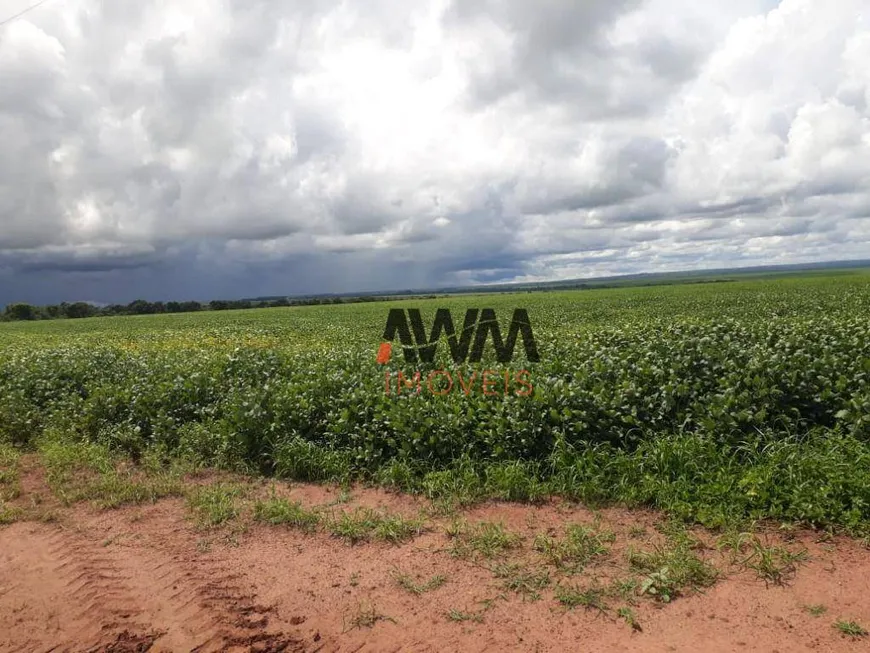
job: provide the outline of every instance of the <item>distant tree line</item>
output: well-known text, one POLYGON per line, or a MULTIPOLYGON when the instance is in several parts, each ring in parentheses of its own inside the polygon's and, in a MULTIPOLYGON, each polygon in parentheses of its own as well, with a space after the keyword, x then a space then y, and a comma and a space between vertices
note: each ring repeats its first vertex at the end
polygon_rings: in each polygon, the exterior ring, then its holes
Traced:
MULTIPOLYGON (((99 306, 85 302, 63 303, 56 305, 37 306, 26 303, 15 303, 7 305, 0 317, 0 321, 16 321, 66 319, 93 317, 176 313, 282 307, 311 305, 338 304, 393 300, 395 296, 370 296, 342 297, 271 298, 259 300, 216 300, 205 303, 193 301, 177 302, 150 302, 140 299, 125 305, 117 304, 99 306)), ((433 298, 437 295, 428 295, 424 298, 433 298)))

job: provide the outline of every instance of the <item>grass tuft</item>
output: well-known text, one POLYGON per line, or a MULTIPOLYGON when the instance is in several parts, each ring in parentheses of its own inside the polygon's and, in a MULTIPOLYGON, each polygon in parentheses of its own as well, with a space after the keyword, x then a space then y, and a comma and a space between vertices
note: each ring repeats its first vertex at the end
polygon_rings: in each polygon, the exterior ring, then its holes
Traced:
POLYGON ((221 483, 195 488, 188 495, 188 508, 192 513, 198 526, 202 528, 214 528, 238 517, 240 513, 239 499, 243 496, 243 489, 237 485, 221 483))
POLYGON ((582 607, 588 610, 594 609, 602 612, 606 611, 608 607, 605 601, 606 593, 605 589, 599 586, 583 587, 579 587, 575 585, 560 584, 555 587, 555 596, 559 603, 570 609, 577 607, 582 607))
POLYGON ((804 610, 813 616, 817 617, 822 615, 827 612, 827 607, 823 604, 813 604, 804 606, 804 610))
POLYGON ((547 571, 532 570, 517 563, 500 563, 493 566, 492 571, 495 577, 501 580, 503 588, 521 595, 524 600, 536 601, 541 598, 540 592, 551 584, 551 579, 547 571))
POLYGON ((852 620, 839 620, 835 622, 834 627, 842 634, 856 639, 865 637, 868 635, 868 631, 858 623, 852 620))
POLYGON ((317 527, 321 519, 319 514, 305 509, 300 502, 273 496, 266 500, 257 500, 254 505, 254 520, 273 525, 284 525, 300 529, 307 532, 313 532, 317 527))
POLYGON ((794 551, 784 547, 765 544, 758 535, 751 533, 731 534, 719 539, 719 547, 730 549, 732 553, 732 563, 755 571, 758 578, 772 584, 783 585, 795 575, 798 565, 807 560, 808 554, 805 549, 794 551))
POLYGON ((372 540, 378 540, 397 544, 410 540, 424 531, 424 522, 420 519, 409 519, 399 515, 394 515, 378 512, 368 508, 360 507, 351 512, 343 512, 336 518, 330 519, 327 523, 327 528, 331 534, 352 544, 372 540))
POLYGON ((521 542, 520 536, 507 530, 502 523, 481 522, 471 525, 460 522, 454 522, 448 530, 448 535, 452 540, 450 552, 454 557, 470 559, 484 558, 489 559, 499 556, 512 549, 519 547, 521 542))
POLYGON ((632 630, 640 632, 642 629, 633 610, 629 607, 620 607, 617 612, 617 616, 623 619, 632 629, 632 630))
POLYGON ((447 614, 447 618, 451 621, 456 622, 472 622, 480 624, 484 621, 483 611, 476 612, 472 612, 450 609, 447 614))
POLYGON ((700 543, 689 533, 684 530, 672 527, 667 533, 667 542, 648 551, 628 550, 626 555, 631 568, 645 574, 638 590, 640 595, 652 597, 659 601, 667 603, 689 591, 699 591, 714 584, 719 579, 719 573, 713 565, 696 554, 695 550, 700 547, 700 543))
POLYGON ((421 583, 414 579, 411 575, 405 573, 393 572, 393 578, 398 586, 415 595, 421 595, 439 588, 445 584, 447 580, 447 576, 442 574, 437 574, 433 576, 426 581, 421 583))
POLYGON ((380 612, 372 602, 362 601, 357 606, 355 611, 350 620, 351 628, 372 628, 378 621, 389 621, 396 623, 395 619, 380 612))
POLYGON ((544 535, 539 535, 535 540, 533 548, 541 553, 549 563, 562 570, 573 572, 579 571, 595 558, 606 555, 609 551, 609 544, 614 541, 614 533, 607 531, 603 532, 578 524, 571 524, 566 527, 564 537, 559 539, 544 535))

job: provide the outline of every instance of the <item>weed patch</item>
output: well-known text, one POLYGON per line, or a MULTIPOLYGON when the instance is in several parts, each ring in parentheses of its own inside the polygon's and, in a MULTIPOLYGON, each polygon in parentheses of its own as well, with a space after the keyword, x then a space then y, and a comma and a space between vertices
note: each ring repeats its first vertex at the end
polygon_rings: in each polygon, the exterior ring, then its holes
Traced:
POLYGON ((863 638, 868 636, 868 631, 863 626, 852 620, 839 620, 835 622, 834 627, 842 634, 855 639, 863 638))
POLYGON ((558 568, 572 573, 580 570, 595 558, 605 556, 609 551, 609 545, 615 540, 612 532, 601 532, 583 525, 571 524, 566 527, 564 538, 555 538, 540 534, 534 541, 533 548, 542 554, 547 561, 558 568))
POLYGON ((548 572, 531 569, 517 563, 500 563, 493 566, 492 571, 495 577, 501 580, 503 588, 518 594, 525 600, 539 600, 541 596, 540 592, 551 584, 551 579, 548 572))
POLYGON ((471 525, 455 521, 448 530, 448 535, 452 540, 450 550, 454 557, 473 559, 483 558, 488 559, 499 556, 512 549, 519 547, 521 540, 520 536, 507 530, 502 523, 481 522, 471 525))
POLYGON ((415 595, 421 595, 439 588, 444 585, 447 581, 446 575, 440 574, 436 574, 424 582, 419 582, 410 575, 404 573, 394 572, 393 577, 396 584, 403 589, 415 595))
POLYGON ((211 485, 195 488, 189 493, 187 503, 189 509, 192 514, 197 525, 202 528, 214 528, 238 517, 240 513, 239 499, 243 496, 244 492, 240 486, 223 483, 219 483, 211 485))
POLYGON ((401 516, 382 513, 366 508, 358 508, 351 512, 343 512, 327 521, 327 528, 331 534, 352 544, 370 540, 378 540, 397 544, 411 539, 422 532, 425 524, 419 519, 409 519, 401 516))
POLYGON ((254 520, 273 525, 285 525, 293 528, 297 528, 307 532, 313 532, 321 522, 321 516, 315 512, 304 508, 300 502, 296 502, 273 496, 268 499, 256 501, 254 505, 254 520))
POLYGON ((630 548, 627 552, 627 559, 632 569, 643 574, 638 591, 641 596, 650 596, 659 601, 667 603, 689 591, 697 591, 713 585, 719 579, 719 573, 713 565, 696 554, 695 549, 699 548, 699 543, 688 533, 682 530, 669 530, 667 542, 644 552, 630 548))

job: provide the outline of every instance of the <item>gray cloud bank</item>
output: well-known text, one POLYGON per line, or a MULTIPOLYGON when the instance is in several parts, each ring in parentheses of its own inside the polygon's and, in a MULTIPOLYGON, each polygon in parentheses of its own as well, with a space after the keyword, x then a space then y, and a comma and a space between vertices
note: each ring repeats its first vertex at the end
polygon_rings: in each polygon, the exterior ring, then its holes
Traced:
MULTIPOLYGON (((404 2, 383 0, 361 3, 261 0, 112 0, 69 0, 40 7, 0 29, 0 302, 209 298, 437 286, 505 280, 541 280, 633 272, 868 257, 870 250, 870 15, 863 0, 734 0, 727 3, 657 0, 404 2)), ((5 10, 10 16, 27 3, 15 0, 5 10)))

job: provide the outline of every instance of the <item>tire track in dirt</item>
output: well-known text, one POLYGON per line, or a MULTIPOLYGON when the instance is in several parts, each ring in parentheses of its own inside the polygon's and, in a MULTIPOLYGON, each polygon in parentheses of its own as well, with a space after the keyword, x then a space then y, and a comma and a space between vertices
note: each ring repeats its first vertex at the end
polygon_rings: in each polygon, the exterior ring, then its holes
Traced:
MULTIPOLYGON (((375 542, 349 545, 327 534, 249 523, 236 527, 202 530, 192 523, 182 500, 168 499, 152 504, 97 511, 86 504, 62 510, 57 516, 73 528, 32 521, 0 526, 0 651, 72 651, 79 653, 255 651, 358 652, 427 651, 632 651, 667 650, 694 653, 700 644, 708 651, 762 653, 773 651, 866 651, 867 640, 842 636, 833 625, 840 618, 870 624, 870 609, 864 580, 870 575, 870 558, 861 542, 839 537, 822 541, 817 533, 801 531, 781 540, 772 532, 770 538, 788 549, 806 548, 810 556, 789 586, 768 586, 748 572, 725 578, 702 594, 688 594, 667 607, 639 597, 631 603, 644 630, 636 631, 617 618, 615 603, 608 614, 562 606, 551 588, 538 602, 512 592, 488 570, 450 555, 447 518, 412 542, 396 546, 375 542), (446 577, 444 585, 420 595, 397 582, 399 572, 421 583, 437 574, 446 577), (450 615, 460 611, 482 619, 456 621, 450 615), (808 606, 825 606, 826 616, 813 616, 808 606)), ((463 511, 462 519, 505 524, 506 529, 528 537, 561 528, 568 522, 596 525, 592 513, 577 507, 490 504, 463 511)), ((637 538, 632 532, 654 530, 657 517, 616 509, 603 510, 605 528, 613 527, 617 543, 607 564, 620 564, 626 546, 653 547, 654 536, 637 538)), ((580 590, 600 582, 594 571, 566 581, 580 590)), ((356 488, 358 505, 379 506, 378 493, 356 488)), ((532 564, 525 549, 506 556, 506 563, 532 564)), ((310 496, 323 498, 322 488, 306 488, 310 496)), ((406 505, 394 498, 397 513, 406 505)))
POLYGON ((9 635, 0 637, 0 650, 113 652, 130 651, 255 651, 270 652, 306 650, 299 640, 269 626, 274 608, 258 604, 255 595, 236 582, 236 578, 196 556, 138 545, 105 546, 92 534, 55 527, 18 525, 0 532, 0 547, 12 564, 0 567, 0 631, 9 635), (14 628, 16 623, 46 623, 47 627, 41 634, 14 628))
POLYGON ((118 562, 127 576, 136 579, 137 585, 142 591, 138 601, 143 614, 147 615, 149 623, 159 624, 166 632, 155 644, 170 650, 187 650, 200 652, 234 650, 282 651, 303 650, 294 638, 269 627, 273 608, 257 604, 255 595, 236 582, 236 578, 210 563, 191 555, 177 554, 136 547, 117 547, 118 562))
MULTIPOLYGON (((110 560, 98 550, 92 552, 70 531, 56 527, 21 524, 3 530, 0 545, 5 554, 0 572, 0 584, 10 589, 0 597, 0 631, 6 633, 5 638, 0 638, 0 650, 45 651, 79 651, 117 644, 119 639, 143 642, 157 637, 146 626, 135 621, 136 610, 134 595, 110 560), (39 630, 28 628, 16 628, 17 624, 32 623, 33 619, 44 627, 39 630)), ((116 647, 112 650, 137 650, 116 647)))

